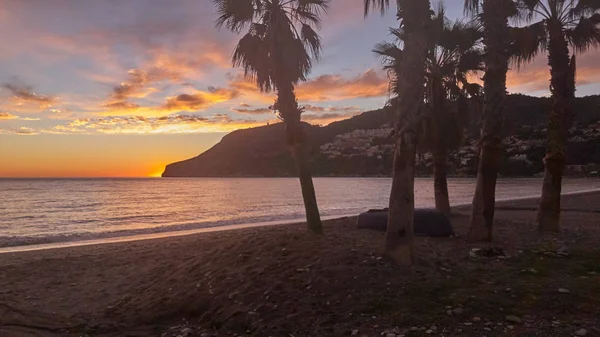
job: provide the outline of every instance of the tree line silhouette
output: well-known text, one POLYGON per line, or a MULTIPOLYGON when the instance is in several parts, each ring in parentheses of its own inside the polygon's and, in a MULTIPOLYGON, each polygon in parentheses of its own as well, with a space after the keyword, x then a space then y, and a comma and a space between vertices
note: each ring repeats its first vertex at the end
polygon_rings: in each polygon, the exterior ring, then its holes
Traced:
MULTIPOLYGON (((509 65, 524 66, 540 53, 548 54, 551 106, 548 113, 547 143, 544 178, 537 218, 540 231, 559 231, 561 185, 565 166, 567 133, 573 122, 575 92, 576 56, 600 45, 600 0, 464 0, 466 18, 453 22, 447 19, 443 4, 433 10, 431 0, 396 0, 395 7, 399 25, 391 29, 394 41, 375 44, 374 53, 382 58, 384 67, 390 75, 390 98, 387 105, 395 114, 393 137, 395 148, 385 247, 385 254, 398 264, 409 265, 413 262, 413 225, 415 164, 418 150, 424 148, 434 156, 434 185, 436 209, 449 215, 450 207, 446 177, 448 152, 459 145, 463 129, 460 119, 472 105, 467 100, 479 100, 482 117, 478 170, 468 237, 471 241, 492 241, 496 183, 502 159, 502 129, 507 92, 506 82, 509 65), (483 87, 471 81, 482 72, 483 87), (450 104, 459 109, 447 109, 450 104)), ((329 8, 330 0, 213 0, 218 12, 217 25, 243 35, 233 53, 232 64, 244 68, 245 76, 265 92, 275 91, 277 97, 273 106, 285 126, 285 141, 294 157, 300 181, 309 229, 317 234, 323 231, 307 155, 306 135, 301 120, 302 112, 295 94, 295 85, 305 80, 321 53, 321 40, 317 31, 321 26, 323 16, 329 8)), ((373 9, 385 14, 392 6, 389 0, 364 0, 364 14, 368 16, 373 9)))

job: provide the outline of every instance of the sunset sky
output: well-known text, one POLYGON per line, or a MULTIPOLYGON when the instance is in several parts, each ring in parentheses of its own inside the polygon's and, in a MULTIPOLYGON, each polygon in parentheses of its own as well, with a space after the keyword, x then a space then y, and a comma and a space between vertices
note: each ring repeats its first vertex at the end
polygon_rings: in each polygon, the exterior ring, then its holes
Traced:
MULTIPOLYGON (((214 28, 214 10, 210 0, 0 0, 0 159, 0 177, 131 176, 158 175, 167 163, 195 156, 216 143, 225 133, 236 129, 262 125, 275 119, 267 108, 273 101, 273 95, 262 94, 242 77, 241 69, 232 69, 229 59, 238 37, 224 30, 214 28)), ((317 124, 324 124, 383 106, 386 99, 387 79, 378 59, 371 52, 374 44, 388 38, 388 27, 396 25, 394 14, 382 17, 377 14, 363 20, 361 0, 334 0, 322 28, 324 55, 316 65, 308 81, 296 88, 300 104, 308 107, 304 120, 317 124)), ((512 71, 509 76, 509 91, 546 96, 549 76, 545 58, 541 58, 518 72, 512 71)), ((578 96, 600 93, 600 56, 597 50, 578 58, 578 96)), ((454 19, 462 15, 462 0, 447 0, 448 15, 454 19)))

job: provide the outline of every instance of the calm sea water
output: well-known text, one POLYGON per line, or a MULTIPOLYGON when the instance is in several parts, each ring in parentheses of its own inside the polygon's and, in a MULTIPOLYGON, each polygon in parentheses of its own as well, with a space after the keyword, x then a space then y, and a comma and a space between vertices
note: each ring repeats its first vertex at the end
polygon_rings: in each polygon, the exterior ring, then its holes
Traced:
MULTIPOLYGON (((87 237, 117 235, 198 228, 236 224, 297 219, 303 219, 303 207, 298 180, 291 178, 200 178, 190 179, 0 179, 0 240, 0 246, 17 242, 30 243, 32 238, 87 237)), ((381 208, 387 206, 391 181, 389 178, 316 178, 315 183, 320 210, 323 216, 357 214, 370 208, 381 208)), ((538 196, 541 185, 540 179, 511 179, 499 181, 497 199, 507 199, 538 196)), ((450 179, 449 187, 452 205, 470 203, 474 189, 474 179, 450 179)), ((416 179, 416 206, 433 207, 433 184, 431 179, 416 179)), ((574 179, 565 181, 564 193, 587 190, 600 189, 600 179, 574 179)))

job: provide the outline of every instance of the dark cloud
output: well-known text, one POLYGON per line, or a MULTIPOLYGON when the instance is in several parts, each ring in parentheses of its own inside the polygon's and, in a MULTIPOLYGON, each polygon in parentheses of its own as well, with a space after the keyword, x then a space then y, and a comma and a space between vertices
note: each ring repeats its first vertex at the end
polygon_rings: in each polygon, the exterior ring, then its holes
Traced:
POLYGON ((258 108, 254 109, 238 108, 234 108, 233 111, 242 114, 270 114, 274 111, 268 108, 258 108))
POLYGON ((117 101, 109 103, 108 103, 103 106, 110 109, 121 110, 136 109, 140 107, 138 104, 133 103, 126 101, 117 101))
POLYGON ((161 108, 170 111, 195 111, 202 110, 217 103, 228 101, 237 97, 239 94, 236 90, 222 89, 224 88, 209 87, 207 92, 199 91, 193 94, 182 94, 168 98, 161 108))
POLYGON ((23 103, 31 103, 39 105, 40 108, 46 108, 48 107, 57 101, 56 97, 34 93, 31 87, 18 84, 7 83, 1 86, 10 91, 13 99, 23 103))

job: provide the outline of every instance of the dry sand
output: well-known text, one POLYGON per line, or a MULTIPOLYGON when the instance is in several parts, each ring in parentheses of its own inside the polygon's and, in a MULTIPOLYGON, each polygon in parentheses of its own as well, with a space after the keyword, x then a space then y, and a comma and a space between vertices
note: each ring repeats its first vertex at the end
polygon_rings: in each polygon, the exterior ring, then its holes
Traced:
POLYGON ((494 245, 503 249, 509 258, 470 258, 470 249, 485 245, 465 243, 461 236, 467 232, 469 207, 458 207, 453 217, 457 238, 442 239, 416 238, 417 264, 411 269, 398 268, 380 258, 383 233, 355 229, 355 218, 347 218, 325 222, 325 236, 313 236, 301 225, 285 225, 130 242, 16 253, 0 254, 0 336, 227 336, 242 335, 265 336, 378 336, 382 335, 483 336, 567 336, 585 330, 586 336, 600 336, 600 249, 600 192, 564 197, 563 231, 557 235, 541 237, 534 226, 536 201, 501 202, 496 218, 494 245), (517 315, 521 323, 507 322, 506 315, 517 315), (569 248, 569 258, 555 253, 565 247, 569 248), (569 294, 557 292, 560 288, 570 290, 569 294))

